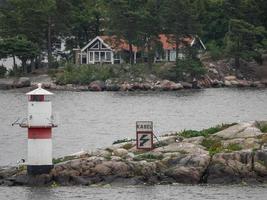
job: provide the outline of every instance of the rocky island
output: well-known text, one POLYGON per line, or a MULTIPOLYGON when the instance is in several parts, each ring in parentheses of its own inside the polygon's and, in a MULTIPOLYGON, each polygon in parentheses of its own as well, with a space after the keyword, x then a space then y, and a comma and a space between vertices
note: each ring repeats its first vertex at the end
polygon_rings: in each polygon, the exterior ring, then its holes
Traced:
POLYGON ((158 141, 154 145, 154 149, 150 151, 138 150, 136 148, 134 140, 117 140, 112 146, 91 152, 82 152, 53 160, 54 164, 54 168, 50 174, 46 174, 35 176, 28 176, 26 173, 26 166, 22 165, 15 167, 0 167, 0 185, 13 186, 56 186, 79 185, 102 185, 109 184, 114 185, 118 184, 125 185, 152 184, 171 184, 175 183, 198 184, 204 183, 213 184, 254 183, 260 183, 267 182, 267 121, 255 121, 251 122, 246 122, 220 125, 199 131, 191 130, 186 130, 165 135, 160 136, 158 141))

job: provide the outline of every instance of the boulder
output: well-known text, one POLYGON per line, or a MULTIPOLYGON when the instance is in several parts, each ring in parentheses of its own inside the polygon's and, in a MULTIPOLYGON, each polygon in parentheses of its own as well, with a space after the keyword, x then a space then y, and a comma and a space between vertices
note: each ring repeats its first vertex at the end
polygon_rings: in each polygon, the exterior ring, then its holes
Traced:
POLYGON ((201 182, 205 172, 210 162, 210 156, 207 154, 194 155, 188 154, 189 155, 181 154, 176 156, 172 155, 165 163, 168 167, 169 168, 165 170, 165 175, 170 177, 176 180, 177 182, 182 183, 191 183, 195 184, 201 182))
POLYGON ((214 155, 208 169, 208 173, 207 182, 210 183, 240 183, 240 182, 252 179, 255 180, 256 176, 255 172, 253 170, 253 153, 250 149, 245 151, 240 151, 229 153, 219 153, 214 155))
POLYGON ((237 139, 222 140, 222 144, 225 149, 229 148, 229 146, 231 146, 236 145, 242 149, 258 149, 262 146, 261 145, 260 139, 256 138, 235 138, 237 139))
POLYGON ((223 139, 229 139, 242 138, 257 137, 264 134, 256 127, 255 127, 253 123, 249 122, 245 123, 240 123, 236 125, 230 127, 212 135, 212 137, 217 137, 223 139))
POLYGON ((0 179, 6 178, 14 175, 17 173, 18 173, 18 171, 17 167, 1 167, 0 170, 0 179))
POLYGON ((249 87, 251 83, 249 81, 245 80, 238 80, 237 83, 238 81, 237 86, 240 87, 249 87))
POLYGON ((115 149, 113 152, 114 155, 117 156, 122 157, 126 157, 128 153, 128 151, 127 150, 122 148, 117 148, 119 149, 115 149))
POLYGON ((14 87, 17 88, 30 87, 31 85, 31 83, 30 78, 26 77, 20 77, 19 79, 14 81, 14 87))
POLYGON ((89 84, 89 90, 92 91, 103 91, 105 88, 105 83, 102 81, 96 80, 98 81, 94 81, 89 84))
POLYGON ((164 80, 161 82, 161 89, 167 91, 176 90, 183 89, 183 88, 182 84, 173 82, 174 81, 164 80))
POLYGON ((166 171, 165 174, 167 176, 173 178, 176 182, 180 183, 195 184, 199 183, 201 179, 202 174, 199 172, 201 171, 196 168, 190 167, 178 166, 166 171))
POLYGON ((238 86, 239 84, 240 83, 236 80, 231 80, 233 81, 230 81, 232 86, 238 86))
POLYGON ((190 143, 198 145, 202 145, 201 144, 205 138, 204 136, 198 136, 200 137, 196 137, 188 138, 184 139, 183 142, 190 143))
POLYGON ((120 86, 119 86, 116 84, 110 84, 106 85, 106 91, 119 91, 120 90, 120 86))
POLYGON ((95 168, 92 169, 96 174, 104 176, 111 175, 111 169, 107 166, 104 164, 103 163, 96 165, 95 168))
POLYGON ((126 83, 124 83, 120 86, 120 90, 123 91, 132 91, 133 89, 131 84, 124 82, 126 83))
POLYGON ((255 172, 259 175, 257 176, 263 177, 267 177, 267 151, 265 150, 259 150, 255 152, 254 163, 254 168, 255 172))
POLYGON ((192 84, 187 82, 180 82, 180 83, 183 87, 183 88, 187 89, 191 89, 192 88, 192 84))
POLYGON ((193 154, 208 154, 208 153, 204 148, 203 146, 189 143, 185 142, 180 142, 178 143, 172 143, 166 146, 160 147, 153 150, 155 152, 164 152, 162 153, 169 152, 177 152, 193 154))
POLYGON ((236 76, 226 76, 225 75, 224 80, 229 81, 233 81, 237 79, 236 76))
POLYGON ((232 85, 230 81, 226 80, 225 79, 224 84, 226 87, 231 87, 232 85))
POLYGON ((13 88, 13 84, 14 80, 10 79, 0 79, 0 89, 6 90, 9 89, 13 88))

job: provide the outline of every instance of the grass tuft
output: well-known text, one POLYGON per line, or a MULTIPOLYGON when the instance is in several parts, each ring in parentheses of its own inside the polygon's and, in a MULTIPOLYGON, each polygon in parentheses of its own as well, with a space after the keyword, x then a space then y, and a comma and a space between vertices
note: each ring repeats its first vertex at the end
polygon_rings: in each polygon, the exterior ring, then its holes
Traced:
POLYGON ((135 157, 134 159, 135 161, 148 160, 159 160, 163 159, 163 155, 157 155, 149 153, 144 153, 146 154, 141 154, 135 157))
POLYGON ((52 164, 57 164, 63 162, 71 160, 76 159, 76 156, 64 156, 66 157, 57 158, 53 158, 52 162, 54 163, 52 164))

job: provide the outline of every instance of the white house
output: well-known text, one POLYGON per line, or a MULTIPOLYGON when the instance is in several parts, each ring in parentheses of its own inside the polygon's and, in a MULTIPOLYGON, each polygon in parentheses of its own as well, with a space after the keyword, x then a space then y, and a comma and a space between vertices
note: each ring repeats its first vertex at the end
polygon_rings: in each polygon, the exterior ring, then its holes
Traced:
MULTIPOLYGON (((77 48, 78 49, 74 49, 75 55, 75 63, 78 64, 89 64, 108 63, 110 64, 121 63, 125 62, 123 54, 124 55, 129 53, 130 46, 125 40, 116 38, 115 36, 97 36, 81 49, 77 48)), ((133 45, 132 49, 134 56, 134 61, 136 64, 136 59, 137 47, 133 45)))
MULTIPOLYGON (((115 36, 97 36, 81 49, 79 48, 73 49, 75 54, 75 64, 91 64, 106 63, 110 64, 123 63, 128 56, 129 58, 129 50, 130 48, 128 43, 124 39, 119 39, 115 36)), ((176 60, 176 46, 175 42, 171 40, 172 35, 168 35, 160 34, 158 40, 162 44, 162 48, 163 52, 155 54, 154 62, 159 62, 164 61, 171 62, 176 60)), ((182 42, 179 45, 179 49, 182 49, 186 46, 193 46, 197 48, 199 52, 207 49, 199 37, 189 36, 191 37, 184 38, 182 42)), ((137 53, 139 49, 133 45, 132 48, 134 56, 134 63, 136 63, 137 53)), ((182 51, 178 55, 180 59, 184 57, 182 51)))
MULTIPOLYGON (((176 45, 174 41, 172 39, 172 35, 159 34, 159 40, 161 43, 163 52, 161 53, 156 53, 154 62, 168 61, 173 62, 171 61, 176 61, 176 45)), ((206 48, 205 46, 199 37, 195 36, 191 36, 189 37, 183 38, 182 42, 180 43, 178 48, 182 50, 184 47, 189 46, 197 48, 198 52, 200 53, 206 50, 206 48)), ((183 51, 180 51, 178 54, 178 58, 181 59, 184 57, 183 51)))

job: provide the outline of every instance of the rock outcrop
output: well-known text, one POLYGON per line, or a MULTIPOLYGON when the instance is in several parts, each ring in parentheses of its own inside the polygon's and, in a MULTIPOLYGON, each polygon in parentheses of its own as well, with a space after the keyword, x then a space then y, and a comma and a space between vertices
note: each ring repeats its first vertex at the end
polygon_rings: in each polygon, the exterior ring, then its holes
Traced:
POLYGON ((26 173, 26 166, 12 167, 4 167, 0 168, 0 185, 35 185, 77 185, 110 184, 123 185, 128 184, 132 185, 137 184, 160 184, 183 183, 194 184, 205 183, 230 184, 243 182, 258 183, 267 182, 267 122, 260 121, 218 126, 207 130, 189 132, 172 133, 161 137, 154 145, 154 149, 150 151, 136 149, 134 141, 124 142, 115 144, 105 149, 99 149, 93 152, 81 152, 57 160, 51 173, 37 176, 28 176, 26 173))

